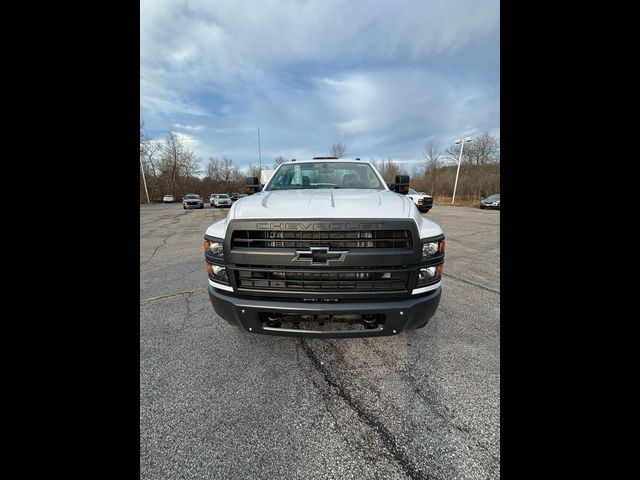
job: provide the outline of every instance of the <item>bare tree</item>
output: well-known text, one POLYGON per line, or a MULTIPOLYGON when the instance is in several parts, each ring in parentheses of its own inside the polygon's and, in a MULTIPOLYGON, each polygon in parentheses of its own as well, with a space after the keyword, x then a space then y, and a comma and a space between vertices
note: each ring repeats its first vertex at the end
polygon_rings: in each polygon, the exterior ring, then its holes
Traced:
POLYGON ((400 165, 396 162, 389 158, 388 157, 387 161, 383 160, 379 163, 374 160, 371 160, 374 165, 378 170, 384 179, 387 184, 395 182, 395 176, 400 174, 401 170, 400 165))
POLYGON ((145 139, 146 141, 146 136, 144 132, 144 121, 140 121, 140 154, 142 155, 144 149, 145 139))
POLYGON ((164 170, 169 172, 171 177, 171 187, 172 193, 175 197, 176 191, 176 179, 178 172, 178 165, 184 149, 183 142, 175 131, 169 131, 165 137, 164 154, 164 170))
POLYGON ((340 142, 337 143, 332 145, 330 151, 330 155, 338 158, 342 158, 346 156, 346 146, 340 142))
POLYGON ((441 157, 439 145, 436 140, 430 140, 426 145, 423 154, 425 161, 425 172, 431 186, 429 194, 434 195, 437 189, 437 185, 439 170, 441 163, 440 157, 441 157))
POLYGON ((214 157, 210 157, 209 162, 207 166, 207 175, 210 179, 215 181, 219 181, 220 177, 220 163, 218 159, 214 157))
MULTIPOLYGON (((500 143, 498 138, 491 135, 486 131, 482 134, 473 138, 473 142, 465 143, 462 155, 462 162, 471 165, 482 165, 494 163, 498 163, 500 156, 500 143)), ((457 160, 460 154, 461 145, 454 145, 447 149, 446 153, 457 160)))
POLYGON ((228 183, 231 179, 235 170, 232 159, 224 156, 221 166, 221 178, 223 182, 228 183))
POLYGON ((160 140, 155 140, 148 136, 143 130, 144 122, 140 122, 140 157, 143 167, 151 199, 157 199, 161 193, 157 190, 160 188, 160 181, 163 145, 160 140))
POLYGON ((277 168, 280 164, 285 162, 287 161, 284 157, 280 156, 279 156, 274 159, 274 168, 277 168))
POLYGON ((184 153, 181 160, 179 167, 179 174, 187 178, 195 176, 201 172, 199 165, 199 159, 193 151, 187 149, 184 153))
POLYGON ((167 134, 164 141, 162 168, 163 173, 169 174, 172 194, 176 196, 176 189, 177 181, 180 176, 187 177, 191 177, 199 173, 198 164, 198 160, 194 152, 189 149, 182 138, 176 132, 171 130, 167 134))
POLYGON ((250 165, 250 166, 247 170, 247 175, 245 176, 252 177, 260 177, 261 171, 261 170, 260 166, 256 165, 250 165))

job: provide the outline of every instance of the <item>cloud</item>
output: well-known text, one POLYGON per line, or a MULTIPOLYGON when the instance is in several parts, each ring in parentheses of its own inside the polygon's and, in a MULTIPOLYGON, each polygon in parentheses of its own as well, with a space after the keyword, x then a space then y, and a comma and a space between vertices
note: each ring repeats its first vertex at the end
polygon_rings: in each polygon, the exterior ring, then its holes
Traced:
POLYGON ((435 137, 443 145, 462 135, 472 135, 486 130, 499 133, 499 1, 412 1, 386 2, 315 0, 292 2, 266 0, 259 3, 224 0, 178 2, 141 0, 141 116, 150 130, 159 132, 174 128, 189 132, 202 158, 227 155, 243 166, 258 162, 257 129, 260 125, 262 159, 272 164, 274 156, 300 157, 327 153, 331 144, 342 140, 351 154, 363 157, 410 159, 419 157, 425 141, 435 137))
POLYGON ((194 126, 188 125, 174 124, 175 129, 176 128, 195 131, 200 131, 205 129, 206 128, 202 125, 198 125, 194 126))

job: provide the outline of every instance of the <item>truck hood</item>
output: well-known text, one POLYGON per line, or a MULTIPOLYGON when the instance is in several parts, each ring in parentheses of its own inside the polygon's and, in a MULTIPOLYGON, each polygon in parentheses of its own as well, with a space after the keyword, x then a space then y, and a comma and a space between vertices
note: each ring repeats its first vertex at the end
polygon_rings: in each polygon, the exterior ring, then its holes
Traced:
POLYGON ((275 218, 293 218, 300 219, 329 218, 333 219, 344 218, 405 218, 410 216, 411 203, 404 197, 388 190, 383 191, 364 189, 320 189, 316 190, 290 190, 261 192, 239 200, 235 205, 234 218, 250 219, 275 218))
POLYGON ((342 189, 320 189, 318 190, 292 190, 261 192, 240 199, 233 204, 227 217, 209 226, 206 232, 210 237, 225 238, 226 229, 230 221, 238 219, 318 219, 322 218, 333 219, 390 219, 411 218, 416 222, 421 238, 435 237, 443 233, 440 225, 421 215, 412 199, 388 190, 342 189))

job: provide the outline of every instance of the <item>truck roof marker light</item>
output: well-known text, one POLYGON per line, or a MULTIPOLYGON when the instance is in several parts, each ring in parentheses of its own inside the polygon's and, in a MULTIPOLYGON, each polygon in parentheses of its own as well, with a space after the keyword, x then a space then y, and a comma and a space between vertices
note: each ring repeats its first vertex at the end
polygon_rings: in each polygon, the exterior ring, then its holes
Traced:
POLYGON ((445 242, 444 240, 439 243, 439 251, 443 253, 445 252, 445 242))

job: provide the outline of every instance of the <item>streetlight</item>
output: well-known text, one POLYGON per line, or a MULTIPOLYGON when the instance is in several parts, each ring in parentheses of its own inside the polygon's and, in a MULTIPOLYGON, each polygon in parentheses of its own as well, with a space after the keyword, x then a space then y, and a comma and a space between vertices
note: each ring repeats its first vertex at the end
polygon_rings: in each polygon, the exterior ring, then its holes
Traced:
POLYGON ((455 141, 455 145, 461 144, 461 148, 459 158, 454 188, 452 200, 452 205, 453 205, 455 201, 455 197, 457 186, 460 168, 461 161, 464 145, 465 143, 469 143, 473 141, 471 136, 460 140, 455 141))
POLYGON ((148 191, 147 186, 146 179, 143 166, 142 158, 142 154, 140 154, 140 165, 143 179, 145 190, 147 201, 147 203, 150 203, 148 191))

